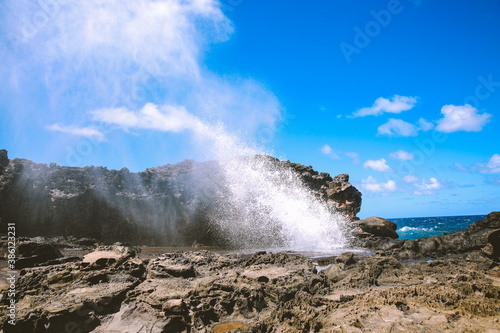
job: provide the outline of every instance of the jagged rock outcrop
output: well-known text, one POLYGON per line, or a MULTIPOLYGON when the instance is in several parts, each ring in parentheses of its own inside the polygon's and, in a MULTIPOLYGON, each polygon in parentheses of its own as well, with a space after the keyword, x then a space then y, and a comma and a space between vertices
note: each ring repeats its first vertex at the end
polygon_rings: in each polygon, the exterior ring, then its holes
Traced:
POLYGON ((331 206, 344 213, 352 219, 355 219, 361 208, 361 192, 349 182, 349 174, 342 174, 338 175, 333 178, 327 173, 320 173, 314 170, 312 166, 306 166, 296 163, 291 163, 288 161, 282 161, 276 160, 277 163, 281 163, 288 167, 291 167, 299 173, 304 183, 308 185, 316 196, 328 202, 331 206))
MULTIPOLYGON (((17 233, 27 236, 60 236, 89 237, 108 243, 119 241, 135 244, 182 245, 190 245, 195 242, 207 245, 215 244, 224 245, 224 240, 209 218, 215 202, 227 197, 227 184, 217 162, 197 162, 188 160, 172 165, 167 165, 134 173, 125 168, 117 170, 91 166, 81 168, 39 164, 23 159, 8 160, 7 151, 1 150, 0 155, 0 217, 5 221, 17 222, 17 233)), ((361 193, 349 183, 347 174, 332 178, 329 174, 316 172, 312 167, 280 160, 269 156, 246 157, 266 159, 278 167, 292 169, 319 199, 326 201, 330 207, 354 218, 361 208, 361 193)))

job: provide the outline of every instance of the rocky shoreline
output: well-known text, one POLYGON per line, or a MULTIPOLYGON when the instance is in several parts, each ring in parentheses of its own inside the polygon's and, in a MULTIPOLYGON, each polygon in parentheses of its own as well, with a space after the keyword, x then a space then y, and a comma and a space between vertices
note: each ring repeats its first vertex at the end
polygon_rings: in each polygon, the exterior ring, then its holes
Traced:
POLYGON ((343 174, 334 177, 315 171, 312 167, 264 156, 245 157, 273 165, 299 178, 312 194, 346 219, 345 231, 350 248, 360 250, 313 258, 293 253, 257 252, 249 255, 227 250, 227 242, 219 236, 207 217, 214 206, 214 192, 226 201, 227 188, 217 163, 187 161, 134 173, 97 167, 74 168, 40 164, 21 159, 9 159, 5 150, 0 150, 0 220, 15 222, 17 238, 15 294, 9 294, 10 285, 2 282, 8 277, 8 237, 2 236, 0 251, 0 332, 7 333, 167 332, 204 333, 242 332, 251 333, 320 332, 500 332, 500 212, 493 212, 461 231, 417 240, 399 240, 395 223, 374 216, 361 221, 356 217, 361 205, 361 193, 349 183, 349 175, 343 174))
POLYGON ((120 245, 97 245, 93 239, 23 239, 19 246, 21 268, 17 281, 16 326, 9 325, 5 291, 2 295, 3 306, 0 315, 3 332, 212 332, 424 332, 500 332, 500 267, 499 248, 500 212, 492 212, 486 219, 473 223, 468 229, 437 237, 424 238, 417 241, 400 240, 378 235, 386 232, 382 226, 392 229, 391 225, 380 220, 362 221, 352 230, 359 245, 372 249, 370 255, 347 252, 337 256, 311 259, 296 254, 260 252, 247 256, 235 253, 225 254, 204 250, 172 251, 158 255, 142 252, 137 248, 120 245))
MULTIPOLYGON (((0 219, 16 223, 19 235, 31 237, 41 236, 92 237, 106 243, 125 242, 137 245, 164 246, 190 246, 194 243, 219 246, 227 245, 230 241, 209 216, 220 211, 220 207, 231 200, 230 184, 226 178, 220 164, 215 161, 201 162, 186 160, 176 164, 170 164, 135 173, 126 168, 111 170, 104 167, 87 166, 82 168, 60 166, 53 163, 47 165, 20 158, 9 159, 7 150, 0 150, 0 219)), ((332 209, 354 220, 361 207, 361 194, 350 182, 347 173, 332 177, 327 173, 321 173, 308 166, 281 160, 267 155, 257 155, 240 158, 251 160, 256 164, 262 163, 272 169, 273 173, 291 173, 303 183, 309 192, 322 201, 332 209)))

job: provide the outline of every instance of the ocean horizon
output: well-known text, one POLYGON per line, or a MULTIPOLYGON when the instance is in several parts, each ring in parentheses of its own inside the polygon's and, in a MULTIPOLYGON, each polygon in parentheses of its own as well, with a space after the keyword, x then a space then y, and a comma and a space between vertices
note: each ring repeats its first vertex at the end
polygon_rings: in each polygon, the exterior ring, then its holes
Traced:
POLYGON ((421 217, 399 218, 388 218, 387 220, 396 223, 398 227, 396 231, 399 235, 399 239, 416 239, 424 237, 438 236, 460 230, 467 229, 470 224, 485 218, 488 215, 459 215, 457 216, 441 216, 421 217))

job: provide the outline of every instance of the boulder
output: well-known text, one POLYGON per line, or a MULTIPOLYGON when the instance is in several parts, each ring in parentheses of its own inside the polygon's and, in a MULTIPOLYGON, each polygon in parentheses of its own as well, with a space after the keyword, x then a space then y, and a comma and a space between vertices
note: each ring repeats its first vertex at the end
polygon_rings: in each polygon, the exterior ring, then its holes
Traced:
POLYGON ((399 238, 399 236, 396 232, 397 226, 396 224, 392 222, 379 217, 369 217, 365 219, 358 221, 358 225, 362 231, 377 236, 388 237, 394 239, 399 238))
POLYGON ((342 263, 346 265, 351 265, 355 263, 354 254, 353 252, 347 252, 343 253, 335 258, 335 263, 342 263))
POLYGON ((16 269, 21 269, 29 267, 33 267, 37 265, 46 263, 53 260, 63 257, 61 253, 54 245, 50 244, 41 243, 35 242, 23 242, 18 245, 17 250, 19 258, 16 261, 16 269))

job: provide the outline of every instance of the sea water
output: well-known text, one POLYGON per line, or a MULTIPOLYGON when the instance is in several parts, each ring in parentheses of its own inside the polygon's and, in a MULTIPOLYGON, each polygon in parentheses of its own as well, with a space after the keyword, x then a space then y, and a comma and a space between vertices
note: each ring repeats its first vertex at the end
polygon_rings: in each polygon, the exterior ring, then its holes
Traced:
POLYGON ((485 218, 487 215, 471 215, 467 216, 450 216, 428 217, 406 218, 391 218, 387 220, 397 223, 397 232, 400 237, 398 239, 417 239, 423 237, 438 236, 443 234, 465 229, 472 223, 485 218))

